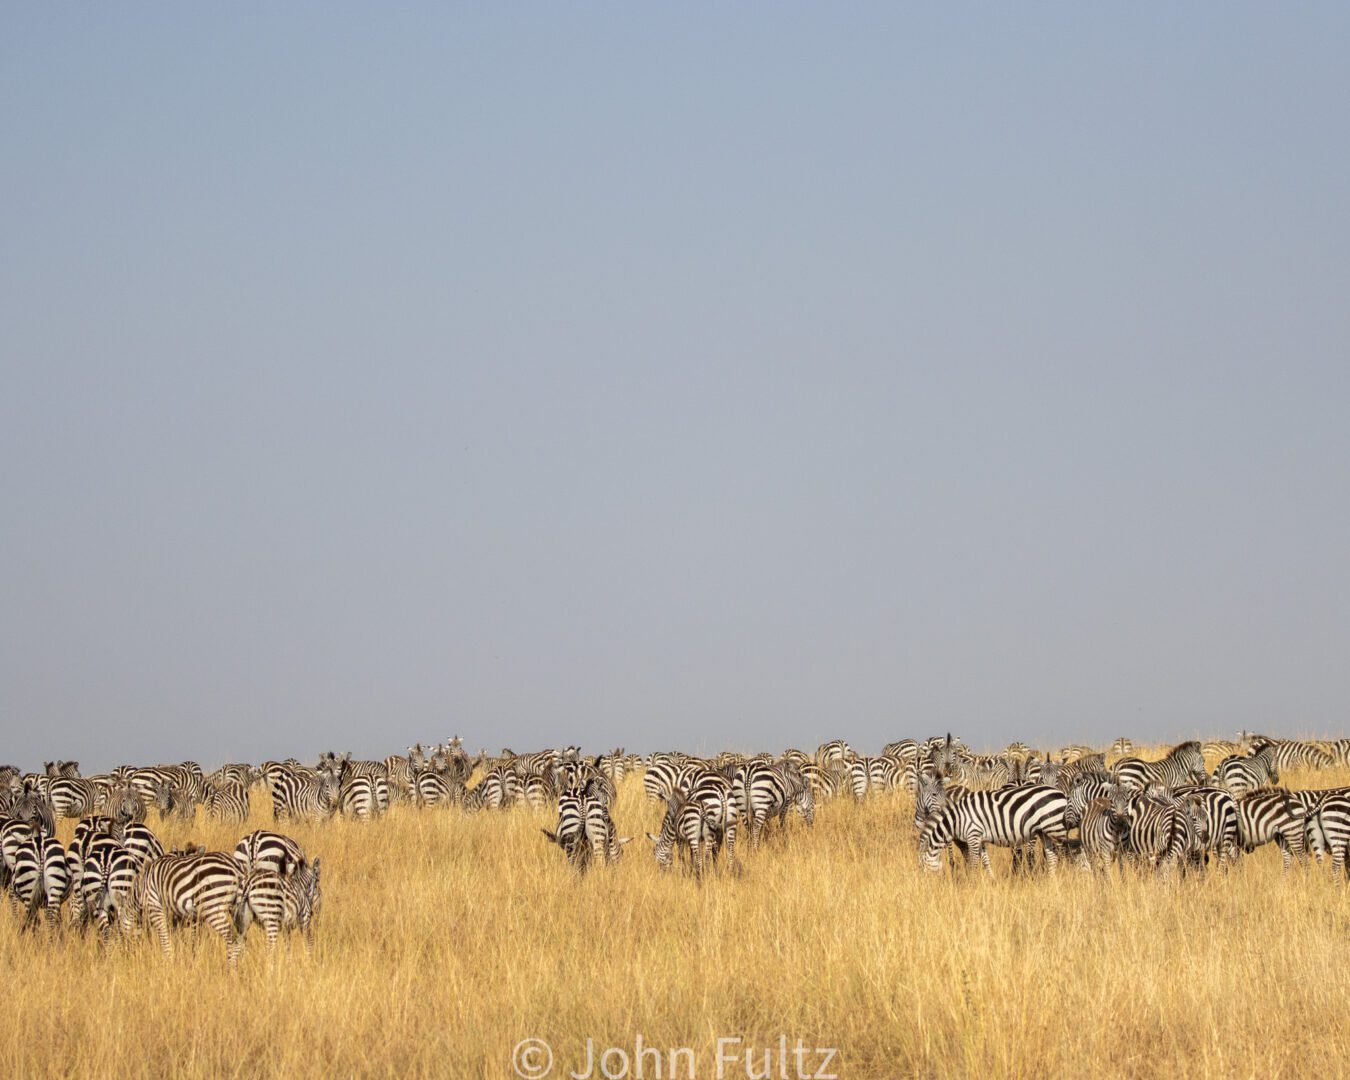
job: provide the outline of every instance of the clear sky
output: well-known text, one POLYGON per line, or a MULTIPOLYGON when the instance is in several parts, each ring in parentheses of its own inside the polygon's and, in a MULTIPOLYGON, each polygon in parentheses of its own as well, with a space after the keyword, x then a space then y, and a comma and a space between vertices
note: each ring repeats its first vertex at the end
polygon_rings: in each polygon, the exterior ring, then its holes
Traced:
POLYGON ((779 748, 846 736, 859 747, 952 729, 975 745, 1265 731, 1347 733, 1350 681, 1350 6, 932 5, 322 5, 9 6, 0 35, 0 762, 257 759, 334 748, 375 755, 460 732, 471 747, 779 748))

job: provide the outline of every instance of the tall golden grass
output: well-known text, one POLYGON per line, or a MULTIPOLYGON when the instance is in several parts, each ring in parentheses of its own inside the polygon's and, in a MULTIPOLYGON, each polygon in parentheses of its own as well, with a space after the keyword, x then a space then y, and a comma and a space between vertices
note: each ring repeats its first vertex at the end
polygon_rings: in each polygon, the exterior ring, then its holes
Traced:
MULTIPOLYGON (((814 830, 798 821, 743 858, 742 875, 716 874, 702 881, 656 869, 645 836, 661 816, 634 777, 623 784, 614 819, 634 839, 621 863, 578 877, 538 831, 550 815, 523 810, 475 815, 398 808, 376 823, 331 822, 288 829, 324 866, 324 900, 312 956, 293 937, 270 956, 256 927, 236 971, 226 970, 224 944, 208 932, 179 931, 177 957, 167 962, 149 936, 101 946, 93 935, 21 935, 17 916, 0 917, 0 1064, 12 1076, 513 1076, 512 1049, 529 1036, 552 1044, 555 1078, 585 1065, 587 1046, 625 1048, 635 1077, 634 1046, 692 1049, 697 1077, 718 1075, 718 1038, 741 1038, 744 1046, 838 1048, 829 1070, 841 1077, 956 1076, 1335 1076, 1350 1063, 1350 893, 1315 865, 1284 876, 1274 849, 1259 851, 1227 874, 1212 871, 1172 883, 1132 874, 1123 882, 1074 871, 1012 879, 1006 853, 996 853, 994 875, 924 874, 916 864, 911 801, 904 794, 822 806, 814 830)), ((191 838, 227 851, 247 829, 270 825, 270 810, 258 798, 249 827, 163 825, 169 843, 191 838)), ((1350 770, 1290 777, 1296 787, 1350 784, 1350 770)), ((722 1061, 722 1076, 746 1076, 742 1060, 722 1061)), ((649 1054, 641 1075, 658 1075, 649 1054)))

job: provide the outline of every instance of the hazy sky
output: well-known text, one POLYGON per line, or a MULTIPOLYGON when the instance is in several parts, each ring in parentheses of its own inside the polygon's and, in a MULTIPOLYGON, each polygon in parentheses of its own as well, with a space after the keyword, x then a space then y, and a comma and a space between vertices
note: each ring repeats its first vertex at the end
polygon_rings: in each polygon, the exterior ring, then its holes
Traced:
POLYGON ((0 762, 258 759, 331 747, 378 755, 459 731, 471 747, 784 748, 842 735, 861 747, 952 728, 973 744, 1162 737, 1254 729, 1346 733, 1350 693, 1350 7, 1014 7, 531 5, 342 7, 10 6, 0 36, 0 726, 0 762))

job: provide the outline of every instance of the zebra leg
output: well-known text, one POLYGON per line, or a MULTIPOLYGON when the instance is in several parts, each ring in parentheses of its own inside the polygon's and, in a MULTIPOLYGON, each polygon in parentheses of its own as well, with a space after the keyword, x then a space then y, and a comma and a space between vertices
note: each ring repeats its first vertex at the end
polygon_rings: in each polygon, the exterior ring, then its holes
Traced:
POLYGON ((168 923, 166 916, 161 906, 157 903, 152 903, 148 905, 147 918, 151 928, 158 938, 163 955, 168 959, 173 960, 173 949, 169 934, 168 923))
POLYGON ((1058 842, 1051 838, 1042 836, 1042 843, 1044 854, 1044 860, 1048 871, 1053 872, 1057 869, 1060 859, 1060 852, 1058 846, 1058 842))

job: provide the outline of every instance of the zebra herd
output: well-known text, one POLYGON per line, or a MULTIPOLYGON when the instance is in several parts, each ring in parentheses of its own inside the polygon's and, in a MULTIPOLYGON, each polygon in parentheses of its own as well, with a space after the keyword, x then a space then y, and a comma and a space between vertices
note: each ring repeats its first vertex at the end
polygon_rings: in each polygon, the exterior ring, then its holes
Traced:
POLYGON ((1082 747, 1040 757, 1019 744, 990 759, 970 754, 951 735, 905 749, 915 762, 916 826, 922 866, 939 871, 944 849, 989 869, 988 846, 1011 847, 1016 868, 1032 865, 1037 844, 1048 867, 1069 856, 1085 869, 1106 869, 1114 861, 1122 872, 1127 860, 1167 875, 1214 862, 1222 868, 1264 844, 1275 843, 1281 851, 1285 868, 1310 852, 1329 856, 1337 880, 1344 878, 1350 848, 1350 788, 1291 791, 1278 786, 1282 768, 1317 769, 1350 762, 1350 740, 1321 744, 1298 740, 1280 740, 1243 734, 1238 743, 1185 741, 1152 762, 1128 755, 1129 740, 1118 740, 1111 751, 1116 760, 1082 747), (1206 768, 1206 756, 1223 756, 1212 773, 1206 768))
POLYGON ((661 806, 660 829, 646 834, 658 867, 685 865, 698 878, 723 861, 738 873, 737 844, 755 849, 771 825, 785 837, 790 814, 811 827, 819 806, 841 797, 861 802, 879 792, 907 790, 913 797, 918 860, 923 869, 941 870, 943 853, 988 870, 990 846, 1010 847, 1015 870, 1068 862, 1100 871, 1129 862, 1167 875, 1214 863, 1222 867, 1265 844, 1277 845, 1287 871, 1295 860, 1327 856, 1339 880, 1350 860, 1350 789, 1289 790, 1279 785, 1282 772, 1350 765, 1350 740, 1320 743, 1242 734, 1236 742, 1182 742, 1154 761, 1133 757, 1127 738, 1103 752, 1079 745, 1042 753, 1016 742, 999 754, 976 755, 951 735, 889 743, 878 756, 859 755, 842 739, 824 743, 811 753, 690 755, 681 752, 581 754, 580 748, 470 756, 458 738, 373 762, 325 751, 312 767, 293 760, 226 765, 206 775, 196 763, 122 768, 84 778, 76 761, 49 762, 39 775, 0 765, 0 884, 28 930, 42 920, 59 928, 64 904, 71 924, 106 938, 146 926, 172 956, 171 928, 181 923, 203 924, 223 938, 232 964, 253 921, 261 925, 270 948, 284 930, 299 931, 308 947, 320 898, 321 865, 283 833, 256 829, 228 853, 194 846, 167 851, 145 819, 152 809, 165 819, 193 820, 199 809, 211 820, 242 825, 259 796, 269 800, 274 822, 378 819, 397 803, 420 809, 457 807, 465 813, 522 806, 557 811, 556 827, 540 830, 578 872, 618 861, 632 837, 619 835, 612 813, 623 778, 640 773, 644 795, 661 806), (62 819, 76 819, 73 841, 64 846, 55 834, 62 819))
POLYGON ((94 926, 101 940, 130 935, 139 924, 154 933, 166 957, 174 955, 170 927, 201 923, 225 939, 229 963, 235 963, 251 923, 261 926, 270 950, 284 931, 300 931, 308 948, 313 945, 312 920, 321 903, 321 859, 309 859, 296 841, 280 833, 258 829, 241 839, 232 852, 209 852, 199 844, 168 850, 145 820, 148 806, 157 806, 161 819, 193 817, 198 801, 219 821, 241 821, 247 816, 248 794, 242 779, 217 775, 204 778, 195 763, 118 771, 106 777, 80 778, 77 762, 53 762, 43 774, 22 774, 12 766, 0 766, 0 885, 26 932, 43 920, 52 930, 61 930, 64 907, 71 927, 83 932, 94 926), (58 820, 78 818, 69 847, 55 835, 58 820))

